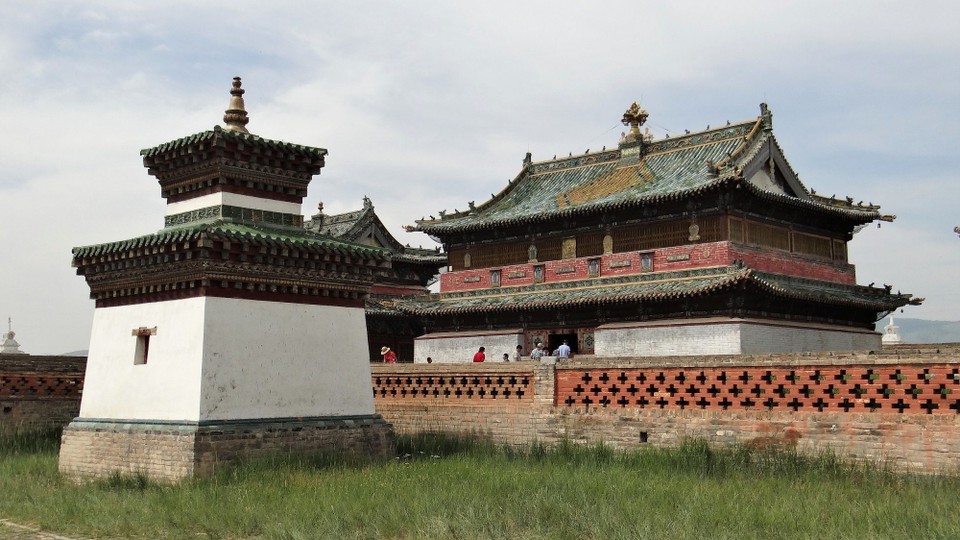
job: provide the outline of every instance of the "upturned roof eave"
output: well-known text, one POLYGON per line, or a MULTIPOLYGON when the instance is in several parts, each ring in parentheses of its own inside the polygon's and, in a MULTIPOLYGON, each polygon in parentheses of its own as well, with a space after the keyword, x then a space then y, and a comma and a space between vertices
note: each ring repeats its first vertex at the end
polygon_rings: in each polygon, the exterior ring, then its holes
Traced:
POLYGON ((744 186, 757 197, 811 210, 840 216, 856 224, 868 223, 880 218, 881 214, 877 210, 867 209, 843 208, 821 204, 814 200, 801 199, 763 190, 739 177, 721 177, 714 181, 686 190, 633 199, 609 201, 598 204, 588 204, 565 208, 552 212, 544 212, 504 219, 494 219, 465 224, 458 227, 456 223, 452 222, 429 225, 419 223, 412 230, 438 236, 496 228, 541 223, 557 219, 626 208, 635 208, 668 201, 688 199, 728 184, 739 183, 744 186))
POLYGON ((217 124, 213 129, 200 132, 173 140, 153 147, 142 149, 139 154, 145 158, 152 158, 172 150, 183 148, 218 137, 236 140, 252 144, 257 144, 317 158, 321 158, 329 154, 327 149, 296 144, 278 140, 265 138, 258 135, 229 130, 225 130, 217 124))
MULTIPOLYGON (((820 294, 807 293, 800 287, 786 288, 776 284, 776 275, 759 272, 747 267, 730 267, 730 274, 703 286, 681 291, 624 293, 615 292, 622 288, 622 284, 612 284, 610 288, 611 294, 579 299, 564 299, 559 295, 557 300, 487 304, 445 307, 439 302, 437 294, 431 296, 434 306, 424 306, 423 302, 430 299, 421 299, 409 304, 398 303, 395 308, 412 315, 425 316, 442 316, 451 315, 533 311, 563 307, 574 308, 595 305, 608 305, 635 302, 655 302, 702 296, 741 284, 750 285, 766 294, 801 301, 850 307, 880 312, 923 301, 908 294, 892 294, 884 289, 854 285, 849 286, 785 276, 778 276, 787 281, 806 282, 824 288, 820 294), (841 290, 864 295, 860 298, 846 297, 836 293, 841 290)), ((531 291, 530 294, 538 294, 546 291, 531 291)))
POLYGON ((499 227, 505 227, 550 221, 554 219, 570 217, 616 209, 639 207, 646 205, 672 200, 679 200, 696 195, 717 187, 731 180, 730 178, 719 178, 714 181, 706 183, 691 189, 632 199, 625 199, 573 206, 551 212, 543 212, 512 218, 481 221, 457 227, 456 222, 440 223, 433 226, 418 223, 414 230, 430 234, 452 234, 499 227))
POLYGON ((160 230, 158 232, 129 239, 100 244, 77 247, 72 249, 74 263, 76 267, 77 261, 86 257, 108 255, 134 249, 152 247, 195 239, 204 234, 210 234, 238 241, 246 240, 273 245, 289 245, 295 247, 306 247, 328 252, 354 256, 362 256, 380 262, 388 260, 387 254, 382 250, 363 245, 333 239, 308 232, 290 231, 274 231, 258 229, 248 224, 242 225, 245 230, 241 230, 238 225, 217 221, 160 230))
MULTIPOLYGON (((524 303, 514 302, 498 305, 462 306, 448 308, 432 309, 420 308, 414 305, 397 304, 395 308, 412 315, 449 315, 473 313, 510 312, 535 311, 560 307, 580 307, 594 305, 610 305, 642 301, 649 302, 666 301, 694 296, 701 296, 736 284, 749 276, 750 270, 744 269, 723 277, 721 280, 699 287, 684 291, 671 291, 611 294, 606 296, 568 300, 555 300, 537 301, 524 303)), ((612 285, 611 290, 617 290, 612 285)))

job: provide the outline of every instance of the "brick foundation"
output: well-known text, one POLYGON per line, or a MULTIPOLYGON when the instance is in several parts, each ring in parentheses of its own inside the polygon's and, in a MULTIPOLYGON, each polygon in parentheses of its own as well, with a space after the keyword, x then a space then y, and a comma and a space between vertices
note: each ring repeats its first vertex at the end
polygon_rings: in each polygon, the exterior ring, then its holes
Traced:
POLYGON ((121 421, 76 418, 64 431, 61 443, 59 468, 62 473, 76 479, 102 477, 117 472, 124 474, 144 473, 153 480, 174 481, 196 476, 209 476, 219 468, 233 464, 240 460, 260 458, 279 453, 297 453, 334 452, 383 459, 391 458, 394 451, 393 428, 378 415, 363 417, 348 417, 192 423, 121 421))

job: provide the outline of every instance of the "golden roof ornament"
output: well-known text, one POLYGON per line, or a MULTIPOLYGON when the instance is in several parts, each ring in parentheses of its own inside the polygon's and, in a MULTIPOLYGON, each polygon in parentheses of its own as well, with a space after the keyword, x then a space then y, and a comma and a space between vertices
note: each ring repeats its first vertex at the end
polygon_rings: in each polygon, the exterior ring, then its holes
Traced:
POLYGON ((625 112, 622 119, 623 125, 630 126, 630 130, 623 139, 623 143, 629 143, 638 142, 644 140, 643 134, 641 134, 639 127, 644 124, 648 116, 648 112, 640 107, 639 103, 636 100, 625 112))
POLYGON ((250 133, 245 126, 249 121, 244 105, 243 95, 245 90, 241 88, 241 77, 234 77, 230 92, 231 96, 229 104, 224 116, 223 120, 226 125, 224 129, 230 131, 236 131, 246 133, 250 133))

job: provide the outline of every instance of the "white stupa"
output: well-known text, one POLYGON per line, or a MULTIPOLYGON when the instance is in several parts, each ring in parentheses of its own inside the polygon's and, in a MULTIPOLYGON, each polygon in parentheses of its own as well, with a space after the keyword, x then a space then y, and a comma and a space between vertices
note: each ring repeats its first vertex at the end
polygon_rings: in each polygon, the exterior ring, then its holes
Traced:
POLYGON ((12 329, 12 318, 8 318, 8 332, 4 333, 3 338, 2 345, 0 345, 0 354, 27 354, 19 350, 20 345, 15 339, 15 333, 12 329))
POLYGON ((891 314, 889 322, 884 328, 884 333, 882 339, 882 345, 895 345, 903 343, 902 338, 899 333, 899 327, 894 324, 893 316, 891 314))

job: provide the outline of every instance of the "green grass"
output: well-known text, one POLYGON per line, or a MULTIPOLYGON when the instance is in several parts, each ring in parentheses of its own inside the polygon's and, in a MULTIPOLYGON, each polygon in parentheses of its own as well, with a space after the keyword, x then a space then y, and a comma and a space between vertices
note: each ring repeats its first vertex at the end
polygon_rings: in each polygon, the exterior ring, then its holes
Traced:
POLYGON ((332 456, 284 456, 243 464, 209 479, 190 481, 177 486, 158 485, 143 477, 115 477, 84 485, 74 485, 56 474, 57 434, 46 434, 0 440, 0 517, 64 534, 93 537, 196 538, 697 538, 960 538, 960 477, 894 474, 880 465, 846 462, 828 454, 810 457, 791 452, 762 453, 743 448, 711 449, 701 441, 690 441, 677 448, 622 452, 601 446, 584 447, 571 444, 509 448, 474 439, 435 435, 400 438, 397 459, 387 463, 342 460, 332 456))

